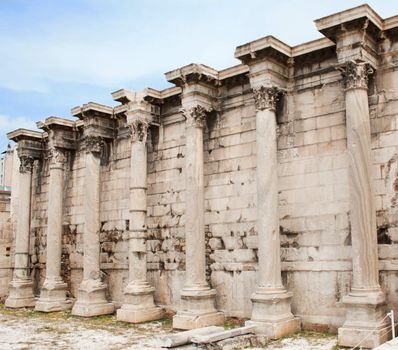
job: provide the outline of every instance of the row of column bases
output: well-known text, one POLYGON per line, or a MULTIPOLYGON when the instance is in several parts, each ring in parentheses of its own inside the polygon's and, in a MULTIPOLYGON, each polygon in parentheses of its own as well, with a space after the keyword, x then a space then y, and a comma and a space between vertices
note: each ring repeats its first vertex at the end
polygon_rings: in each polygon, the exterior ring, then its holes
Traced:
MULTIPOLYGON (((373 331, 372 341, 379 342, 387 324, 381 323, 385 298, 378 281, 378 266, 375 212, 373 197, 371 169, 372 165, 367 87, 367 65, 350 61, 343 73, 345 84, 348 153, 351 202, 350 210, 353 257, 353 279, 351 291, 343 300, 347 309, 346 323, 339 330, 339 341, 341 345, 351 345, 373 331)), ((291 302, 292 294, 285 289, 281 280, 280 244, 279 233, 276 116, 276 103, 281 93, 279 87, 259 86, 253 89, 256 111, 257 176, 258 246, 258 288, 251 298, 253 307, 251 320, 246 323, 258 326, 259 331, 275 339, 299 330, 300 320, 291 313, 291 302)), ((224 315, 215 308, 215 290, 210 288, 206 280, 205 267, 203 140, 203 129, 208 108, 198 104, 182 109, 186 119, 186 283, 181 293, 181 306, 173 320, 173 327, 179 329, 190 329, 224 323, 224 315)), ((67 288, 60 275, 62 240, 62 202, 65 155, 62 150, 51 146, 48 219, 46 276, 38 302, 34 298, 29 271, 29 240, 31 177, 33 158, 22 155, 19 182, 20 190, 16 236, 15 268, 9 296, 5 303, 7 307, 35 307, 38 311, 48 312, 69 309, 72 305, 66 296, 67 288)), ((146 119, 136 118, 128 122, 131 132, 130 208, 129 247, 129 280, 124 292, 124 302, 117 312, 117 320, 136 323, 162 318, 162 310, 154 304, 153 287, 147 282, 146 269, 146 228, 147 154, 146 143, 149 124, 146 119)), ((86 158, 84 196, 85 219, 83 277, 72 313, 81 316, 90 316, 114 313, 114 305, 106 300, 106 286, 101 280, 99 253, 99 209, 100 163, 99 154, 102 146, 100 138, 86 135, 85 140, 86 158)))

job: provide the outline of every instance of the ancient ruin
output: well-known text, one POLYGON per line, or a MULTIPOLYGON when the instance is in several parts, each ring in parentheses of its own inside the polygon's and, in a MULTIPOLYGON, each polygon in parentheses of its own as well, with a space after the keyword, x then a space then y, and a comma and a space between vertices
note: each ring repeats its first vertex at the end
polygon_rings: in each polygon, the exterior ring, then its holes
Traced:
POLYGON ((7 137, 17 143, 19 173, 14 176, 11 203, 14 240, 1 240, 0 292, 9 308, 31 307, 44 312, 71 309, 72 314, 88 317, 116 312, 117 320, 136 323, 162 318, 163 310, 174 310, 173 327, 186 330, 223 324, 225 317, 247 318, 245 330, 277 339, 302 328, 338 332, 339 345, 372 347, 385 342, 391 335, 385 313, 398 305, 398 233, 398 16, 383 19, 366 4, 314 21, 323 38, 292 47, 271 36, 265 37, 237 47, 234 55, 242 63, 220 71, 200 64, 191 64, 166 73, 166 79, 174 86, 161 91, 149 88, 136 93, 122 88, 111 95, 118 104, 113 107, 91 102, 72 109, 73 119, 50 117, 36 124, 41 131, 19 129, 9 133, 7 137))

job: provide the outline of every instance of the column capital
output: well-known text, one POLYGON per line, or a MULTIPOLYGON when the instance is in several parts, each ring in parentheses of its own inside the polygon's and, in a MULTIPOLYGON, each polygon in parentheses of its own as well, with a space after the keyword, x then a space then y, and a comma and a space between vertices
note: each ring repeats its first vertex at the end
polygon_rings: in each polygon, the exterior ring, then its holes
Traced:
POLYGON ((131 141, 133 142, 137 142, 146 143, 147 139, 149 126, 149 122, 147 120, 143 119, 134 119, 128 123, 128 126, 130 131, 131 141))
POLYGON ((20 161, 20 165, 19 169, 20 173, 31 173, 33 168, 34 159, 32 156, 24 155, 20 155, 19 157, 20 161))
POLYGON ((198 128, 203 128, 205 123, 206 115, 210 112, 211 112, 212 108, 206 108, 201 105, 199 105, 189 108, 183 108, 182 111, 183 114, 186 119, 186 122, 188 126, 192 126, 198 128))
POLYGON ((342 72, 343 78, 343 82, 346 90, 359 88, 366 89, 368 88, 368 79, 369 75, 373 73, 373 69, 365 62, 348 61, 338 69, 342 72))
POLYGON ((88 153, 99 154, 103 152, 104 144, 104 140, 101 136, 87 135, 84 139, 84 148, 87 154, 88 153))
POLYGON ((57 147, 52 146, 49 150, 48 153, 48 158, 50 161, 50 165, 53 167, 58 167, 62 168, 66 162, 66 155, 64 150, 57 147))
POLYGON ((253 89, 253 98, 254 96, 256 110, 260 111, 268 109, 274 111, 276 110, 276 105, 279 100, 280 96, 283 92, 282 90, 277 87, 273 86, 264 86, 262 85, 253 89))

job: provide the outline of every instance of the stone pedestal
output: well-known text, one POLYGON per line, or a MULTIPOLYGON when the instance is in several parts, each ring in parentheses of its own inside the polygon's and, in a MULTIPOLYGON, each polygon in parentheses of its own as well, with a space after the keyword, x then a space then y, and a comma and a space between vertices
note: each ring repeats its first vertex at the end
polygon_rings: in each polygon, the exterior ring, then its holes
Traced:
POLYGON ((106 298, 107 285, 101 281, 100 260, 100 240, 99 242, 100 226, 99 210, 100 200, 100 154, 103 143, 101 137, 93 137, 87 136, 85 140, 86 155, 85 174, 84 197, 84 211, 85 219, 83 241, 84 245, 83 266, 83 280, 79 286, 77 298, 72 310, 72 315, 87 317, 108 314, 114 313, 114 307, 113 303, 109 303, 106 298))
MULTIPOLYGON (((61 274, 62 235, 63 204, 64 166, 66 159, 63 151, 53 146, 50 150, 50 162, 48 198, 48 217, 47 236, 46 259, 46 275, 44 283, 41 290, 40 297, 36 304, 35 310, 45 312, 61 311, 68 309, 72 306, 71 301, 66 298, 66 294, 68 286, 62 279, 61 274)), ((49 136, 51 139, 51 131, 49 136)))
POLYGON ((131 161, 130 184, 130 218, 129 223, 130 227, 129 234, 129 282, 124 291, 124 301, 121 308, 117 312, 117 320, 126 322, 137 323, 160 319, 163 313, 161 308, 157 307, 154 303, 154 290, 147 281, 146 240, 146 218, 147 204, 146 200, 147 182, 147 154, 146 143, 149 123, 143 119, 134 119, 129 123, 131 134, 131 161))
POLYGON ((34 158, 27 156, 20 156, 19 184, 18 209, 16 226, 15 249, 15 258, 13 279, 9 285, 9 294, 5 302, 5 306, 12 308, 31 307, 35 306, 35 298, 33 294, 33 286, 30 274, 29 247, 30 223, 31 191, 32 173, 34 158))
POLYGON ((291 314, 291 301, 292 293, 287 292, 282 284, 281 277, 280 248, 278 204, 277 144, 276 135, 276 103, 280 92, 277 88, 262 86, 253 90, 257 112, 256 117, 256 122, 257 194, 257 223, 259 244, 258 249, 258 262, 259 266, 258 277, 258 288, 251 298, 253 306, 251 320, 245 323, 249 325, 256 325, 259 333, 264 334, 273 339, 279 338, 295 332, 300 329, 300 321, 291 314))
POLYGON ((350 209, 353 267, 352 287, 350 294, 343 299, 347 311, 345 324, 338 331, 338 339, 339 345, 348 347, 359 346, 372 348, 384 342, 390 334, 386 330, 387 322, 382 320, 385 316, 385 297, 379 285, 378 260, 376 222, 376 213, 374 203, 374 196, 372 180, 372 159, 370 125, 367 89, 367 83, 369 68, 365 63, 348 62, 343 71, 345 87, 347 134, 347 142, 349 165, 350 209))
POLYGON ((173 319, 173 328, 180 329, 190 329, 214 325, 218 325, 224 323, 224 314, 215 310, 215 299, 216 291, 209 288, 206 280, 205 267, 206 269, 205 252, 204 211, 204 184, 203 161, 203 129, 207 111, 201 104, 184 111, 187 120, 186 133, 186 211, 185 215, 186 263, 186 282, 184 288, 181 293, 181 303, 180 308, 173 319))

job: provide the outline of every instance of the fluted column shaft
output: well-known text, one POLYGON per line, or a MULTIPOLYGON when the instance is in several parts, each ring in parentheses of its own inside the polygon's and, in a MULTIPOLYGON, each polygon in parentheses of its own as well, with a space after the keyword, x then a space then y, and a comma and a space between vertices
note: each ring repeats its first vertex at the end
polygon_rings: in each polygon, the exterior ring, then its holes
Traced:
POLYGON ((19 183, 19 190, 15 242, 15 253, 14 272, 13 279, 10 284, 10 292, 8 297, 5 302, 5 306, 14 308, 25 307, 30 307, 35 305, 35 299, 33 293, 33 284, 30 275, 30 265, 29 252, 30 230, 31 208, 31 197, 32 171, 34 159, 28 156, 20 156, 19 183))

